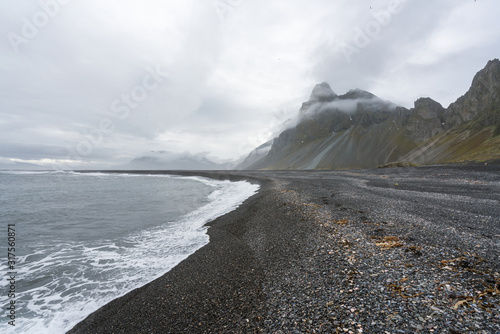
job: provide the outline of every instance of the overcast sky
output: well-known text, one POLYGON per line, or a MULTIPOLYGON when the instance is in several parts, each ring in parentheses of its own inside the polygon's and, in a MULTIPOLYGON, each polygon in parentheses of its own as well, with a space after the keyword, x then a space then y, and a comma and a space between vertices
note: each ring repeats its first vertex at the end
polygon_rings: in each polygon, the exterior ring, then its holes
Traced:
POLYGON ((297 114, 302 102, 307 100, 315 84, 326 81, 338 95, 352 88, 361 88, 409 109, 418 97, 430 96, 445 107, 467 91, 475 73, 484 67, 488 60, 500 57, 499 0, 442 0, 438 1, 396 0, 140 0, 60 0, 22 1, 0 0, 0 162, 19 161, 70 166, 77 160, 89 167, 125 163, 150 151, 190 152, 194 154, 205 154, 218 161, 239 158, 270 138, 283 122, 297 114))

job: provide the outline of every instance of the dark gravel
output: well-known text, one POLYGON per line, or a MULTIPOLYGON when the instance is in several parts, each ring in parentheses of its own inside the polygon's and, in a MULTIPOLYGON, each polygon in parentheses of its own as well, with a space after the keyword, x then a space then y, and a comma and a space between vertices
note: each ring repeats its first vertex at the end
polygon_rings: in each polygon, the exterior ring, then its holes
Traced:
POLYGON ((70 333, 412 333, 500 333, 500 166, 461 166, 340 171, 233 172, 183 173, 236 180, 242 178, 261 183, 261 191, 236 210, 210 223, 210 243, 160 278, 104 306, 75 327, 70 333))

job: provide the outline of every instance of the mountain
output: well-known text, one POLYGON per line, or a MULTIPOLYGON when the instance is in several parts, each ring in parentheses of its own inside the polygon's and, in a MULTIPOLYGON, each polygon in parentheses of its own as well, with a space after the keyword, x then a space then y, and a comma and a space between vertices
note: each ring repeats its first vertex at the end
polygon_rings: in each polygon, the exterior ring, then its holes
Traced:
POLYGON ((160 151, 158 152, 150 152, 143 156, 134 159, 126 164, 115 167, 116 169, 125 170, 220 170, 231 169, 231 165, 226 163, 224 164, 215 163, 202 155, 195 155, 188 153, 176 153, 164 151, 160 151))
POLYGON ((449 163, 467 161, 485 161, 500 158, 500 61, 495 59, 488 62, 485 68, 477 73, 468 92, 447 108, 428 97, 417 99, 413 108, 408 109, 379 98, 369 92, 357 89, 351 90, 343 95, 336 95, 327 83, 322 83, 315 86, 308 101, 303 103, 299 111, 297 125, 284 131, 277 137, 253 151, 239 167, 246 169, 326 169, 349 168, 371 168, 394 162, 402 162, 409 164, 449 163), (269 149, 264 155, 263 148, 269 149))
POLYGON ((272 139, 261 145, 252 151, 243 161, 238 164, 237 169, 246 169, 251 166, 255 164, 258 161, 266 157, 272 146, 274 139, 272 139))

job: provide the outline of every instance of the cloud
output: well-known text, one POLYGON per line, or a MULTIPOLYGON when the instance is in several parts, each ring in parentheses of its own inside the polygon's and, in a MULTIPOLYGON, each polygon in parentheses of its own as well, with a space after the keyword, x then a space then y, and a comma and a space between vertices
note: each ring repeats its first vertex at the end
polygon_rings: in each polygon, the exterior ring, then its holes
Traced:
POLYGON ((370 108, 379 109, 390 110, 396 107, 395 105, 388 103, 377 98, 358 98, 360 99, 355 99, 339 100, 327 103, 321 106, 321 108, 316 112, 322 112, 326 110, 339 110, 348 113, 354 113, 357 109, 359 105, 362 105, 365 109, 370 108))
POLYGON ((419 96, 430 96, 444 105, 466 92, 475 73, 500 54, 499 37, 495 15, 500 7, 494 0, 459 2, 449 0, 423 4, 415 0, 400 1, 401 9, 391 14, 388 22, 377 20, 378 15, 389 9, 392 0, 375 0, 353 3, 346 0, 334 2, 326 0, 255 1, 149 0, 140 2, 129 0, 90 1, 34 0, 19 2, 1 2, 0 38, 0 156, 27 160, 71 158, 87 164, 123 163, 147 151, 206 152, 221 159, 236 159, 275 135, 281 123, 296 116, 302 102, 306 100, 315 84, 326 80, 337 93, 358 87, 409 108, 419 96), (360 31, 371 31, 368 42, 347 60, 339 46, 353 42, 360 31), (158 69, 165 74, 161 83, 141 94, 151 69, 158 69), (13 33, 25 40, 12 43, 13 33), (53 4, 51 11, 40 4, 53 4))

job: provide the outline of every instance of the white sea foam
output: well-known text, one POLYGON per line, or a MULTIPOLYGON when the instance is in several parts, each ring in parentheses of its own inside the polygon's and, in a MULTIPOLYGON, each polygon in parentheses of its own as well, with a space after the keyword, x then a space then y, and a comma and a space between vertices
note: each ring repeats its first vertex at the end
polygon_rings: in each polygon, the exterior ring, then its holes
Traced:
POLYGON ((12 170, 2 170, 1 169, 0 174, 20 175, 36 175, 47 174, 54 173, 51 171, 24 171, 18 170, 20 171, 12 170))
POLYGON ((0 174, 19 175, 39 175, 60 174, 77 174, 77 173, 73 171, 51 170, 32 170, 34 171, 26 170, 0 170, 0 174))
MULTIPOLYGON (((56 245, 45 245, 29 254, 18 258, 18 277, 30 283, 30 288, 23 292, 20 297, 15 329, 5 323, 0 324, 0 333, 65 333, 88 315, 110 301, 161 276, 197 250, 210 242, 204 224, 233 210, 258 191, 260 186, 246 182, 219 181, 198 177, 188 177, 212 187, 208 204, 180 218, 176 223, 137 232, 122 239, 107 242, 83 243, 76 242, 56 245), (54 275, 60 268, 69 268, 65 272, 54 275), (24 318, 23 314, 32 314, 31 318, 24 318)), ((109 176, 109 174, 85 173, 89 176, 109 176)), ((3 306, 8 301, 0 299, 3 306)), ((119 174, 125 176, 133 176, 134 174, 119 174)), ((181 178, 176 176, 166 177, 181 178)))

